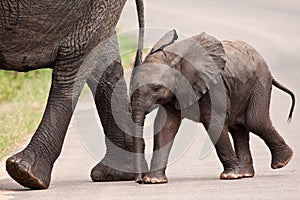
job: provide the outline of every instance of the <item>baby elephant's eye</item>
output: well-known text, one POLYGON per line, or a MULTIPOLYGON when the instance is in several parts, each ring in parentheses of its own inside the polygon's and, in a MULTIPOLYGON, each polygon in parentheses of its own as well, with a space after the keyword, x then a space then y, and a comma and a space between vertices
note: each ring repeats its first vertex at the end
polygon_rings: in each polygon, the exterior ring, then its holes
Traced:
POLYGON ((152 88, 152 89, 154 92, 158 92, 162 87, 161 85, 157 85, 152 88))

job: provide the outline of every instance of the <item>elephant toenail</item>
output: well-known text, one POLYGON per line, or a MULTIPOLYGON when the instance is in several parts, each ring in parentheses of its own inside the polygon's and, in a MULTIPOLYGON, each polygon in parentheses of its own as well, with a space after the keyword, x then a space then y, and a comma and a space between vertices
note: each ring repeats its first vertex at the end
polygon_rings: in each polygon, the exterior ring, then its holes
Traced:
POLYGON ((102 179, 98 176, 93 174, 91 175, 91 179, 95 182, 100 181, 102 179))
POLYGON ((25 172, 29 171, 29 164, 25 161, 21 161, 18 166, 20 170, 25 171, 25 172))
POLYGON ((110 175, 109 175, 106 177, 107 181, 112 181, 113 179, 114 178, 110 175))
POLYGON ((8 157, 7 161, 13 163, 15 163, 17 160, 18 159, 14 156, 9 158, 8 157))

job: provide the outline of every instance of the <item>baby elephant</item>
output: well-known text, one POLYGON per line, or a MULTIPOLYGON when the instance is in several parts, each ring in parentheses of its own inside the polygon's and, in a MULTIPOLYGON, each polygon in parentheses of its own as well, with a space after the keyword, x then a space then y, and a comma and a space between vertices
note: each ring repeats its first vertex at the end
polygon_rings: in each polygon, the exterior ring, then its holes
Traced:
POLYGON ((249 145, 249 132, 253 132, 263 140, 269 148, 272 156, 271 167, 275 169, 283 167, 291 160, 293 152, 273 126, 269 114, 269 108, 272 85, 288 93, 292 98, 292 105, 289 116, 291 119, 295 103, 295 97, 293 93, 275 80, 272 76, 264 59, 249 45, 240 41, 220 41, 204 33, 192 37, 176 43, 178 37, 175 30, 171 30, 156 44, 140 66, 133 71, 131 83, 131 93, 132 119, 136 125, 135 133, 136 167, 136 183, 166 183, 168 180, 165 173, 169 155, 174 138, 184 117, 203 124, 215 146, 217 154, 225 169, 220 175, 220 179, 235 179, 254 176, 254 170, 249 145), (156 104, 160 104, 154 127, 157 133, 154 138, 154 150, 150 172, 143 172, 141 168, 141 161, 143 157, 144 147, 142 130, 143 130, 145 116, 154 108, 156 104), (232 134, 234 149, 231 144, 228 131, 232 134))

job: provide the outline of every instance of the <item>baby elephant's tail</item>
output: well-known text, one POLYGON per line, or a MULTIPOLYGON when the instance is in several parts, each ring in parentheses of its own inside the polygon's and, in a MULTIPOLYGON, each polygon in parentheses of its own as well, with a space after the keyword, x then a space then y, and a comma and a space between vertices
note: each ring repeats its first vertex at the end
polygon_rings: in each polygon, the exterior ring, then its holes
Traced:
POLYGON ((276 87, 283 91, 287 93, 291 96, 292 100, 292 105, 290 109, 289 118, 288 116, 288 121, 291 121, 295 105, 295 96, 293 92, 281 84, 273 78, 272 80, 272 84, 276 87))

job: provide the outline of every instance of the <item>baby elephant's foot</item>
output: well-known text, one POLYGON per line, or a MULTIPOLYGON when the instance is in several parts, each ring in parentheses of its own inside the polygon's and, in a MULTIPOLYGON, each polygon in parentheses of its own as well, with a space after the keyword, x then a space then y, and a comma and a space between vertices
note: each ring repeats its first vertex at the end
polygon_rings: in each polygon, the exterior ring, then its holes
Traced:
POLYGON ((37 157, 34 153, 27 150, 25 150, 21 152, 8 158, 6 162, 6 169, 9 175, 17 182, 21 185, 32 189, 47 189, 49 186, 51 177, 52 165, 47 161, 37 157))
POLYGON ((243 179, 244 178, 250 178, 254 177, 255 173, 253 166, 254 165, 240 165, 240 173, 243 179))
POLYGON ((293 150, 288 146, 285 147, 285 148, 278 150, 272 152, 272 162, 271 167, 274 169, 278 169, 283 167, 287 165, 292 158, 293 156, 293 150))
POLYGON ((164 170, 157 170, 159 171, 150 172, 148 173, 144 176, 143 181, 145 184, 158 184, 167 183, 168 181, 168 179, 165 174, 164 170))
POLYGON ((241 179, 242 177, 241 172, 240 174, 240 169, 238 168, 234 169, 225 169, 220 175, 220 179, 222 180, 226 180, 241 179))

